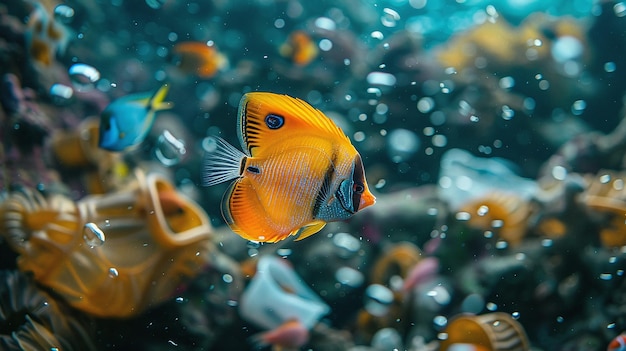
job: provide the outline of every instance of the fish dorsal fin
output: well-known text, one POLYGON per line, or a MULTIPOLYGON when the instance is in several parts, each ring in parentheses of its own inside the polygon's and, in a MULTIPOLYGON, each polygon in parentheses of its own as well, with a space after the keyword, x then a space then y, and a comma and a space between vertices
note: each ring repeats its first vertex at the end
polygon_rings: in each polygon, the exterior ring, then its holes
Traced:
POLYGON ((320 220, 316 220, 307 224, 294 232, 293 234, 299 234, 298 238, 294 241, 298 241, 306 238, 315 234, 321 230, 322 229, 323 229, 326 224, 326 222, 320 220))
POLYGON ((287 136, 299 133, 304 133, 321 136, 334 136, 343 141, 350 142, 346 135, 332 120, 303 100, 285 95, 263 92, 246 93, 241 100, 239 107, 238 127, 240 140, 243 149, 248 151, 250 155, 255 156, 255 150, 287 136))

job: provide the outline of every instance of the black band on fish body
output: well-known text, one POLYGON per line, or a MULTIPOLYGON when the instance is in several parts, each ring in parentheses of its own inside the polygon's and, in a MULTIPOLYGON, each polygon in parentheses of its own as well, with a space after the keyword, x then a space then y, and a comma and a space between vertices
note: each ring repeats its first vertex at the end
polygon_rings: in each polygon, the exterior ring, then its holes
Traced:
POLYGON ((272 114, 268 114, 265 118, 265 122, 268 128, 273 129, 277 129, 281 128, 284 124, 284 117, 279 115, 272 114))
POLYGON ((242 175, 246 166, 247 161, 248 157, 245 156, 241 158, 240 166, 239 170, 239 174, 242 175))

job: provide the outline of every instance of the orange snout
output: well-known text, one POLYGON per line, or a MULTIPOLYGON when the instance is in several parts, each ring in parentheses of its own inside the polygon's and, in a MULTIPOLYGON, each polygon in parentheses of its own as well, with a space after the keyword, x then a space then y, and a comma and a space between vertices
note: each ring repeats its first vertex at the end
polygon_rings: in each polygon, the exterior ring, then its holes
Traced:
POLYGON ((368 190, 370 189, 366 189, 361 196, 360 199, 359 208, 358 206, 359 211, 367 207, 371 206, 375 204, 376 200, 375 196, 368 190))

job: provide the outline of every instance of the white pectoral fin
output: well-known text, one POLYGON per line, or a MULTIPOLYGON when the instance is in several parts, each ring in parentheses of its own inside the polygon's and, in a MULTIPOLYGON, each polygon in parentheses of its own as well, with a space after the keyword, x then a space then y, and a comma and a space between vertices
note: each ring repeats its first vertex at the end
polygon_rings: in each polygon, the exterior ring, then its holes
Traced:
POLYGON ((211 186, 234 179, 240 176, 241 162, 246 156, 243 152, 237 149, 221 138, 217 137, 209 137, 213 142, 212 149, 206 152, 203 163, 203 186, 211 186))

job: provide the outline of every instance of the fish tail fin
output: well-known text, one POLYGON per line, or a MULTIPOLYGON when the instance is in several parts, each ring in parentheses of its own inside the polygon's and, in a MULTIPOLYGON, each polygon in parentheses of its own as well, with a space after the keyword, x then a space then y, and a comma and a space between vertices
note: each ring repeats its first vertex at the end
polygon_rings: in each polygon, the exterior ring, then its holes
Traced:
POLYGON ((169 109, 173 107, 173 103, 169 102, 165 102, 164 100, 169 90, 169 84, 166 83, 161 86, 154 94, 151 98, 148 104, 148 108, 153 111, 163 110, 165 109, 169 109))
POLYGON ((205 155, 203 162, 203 186, 211 186, 237 178, 241 175, 241 168, 242 162, 246 156, 243 152, 237 149, 221 138, 217 137, 208 137, 210 145, 205 155))

